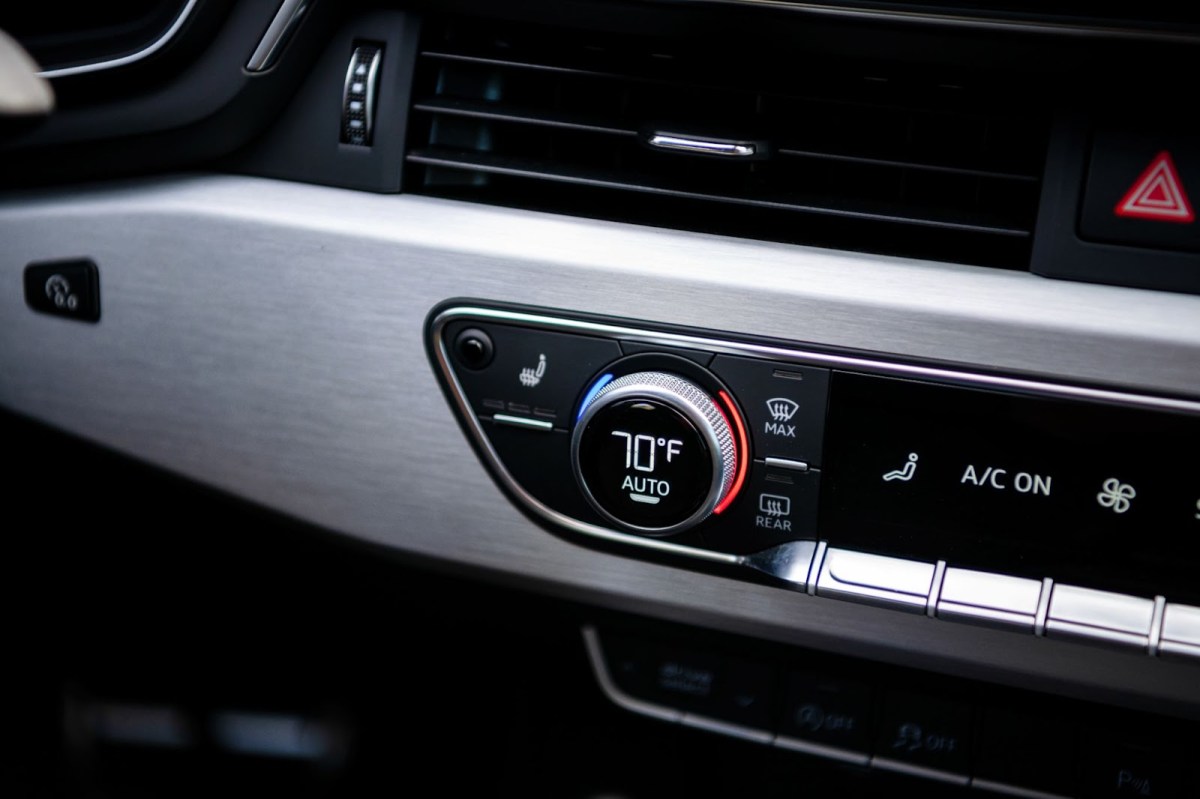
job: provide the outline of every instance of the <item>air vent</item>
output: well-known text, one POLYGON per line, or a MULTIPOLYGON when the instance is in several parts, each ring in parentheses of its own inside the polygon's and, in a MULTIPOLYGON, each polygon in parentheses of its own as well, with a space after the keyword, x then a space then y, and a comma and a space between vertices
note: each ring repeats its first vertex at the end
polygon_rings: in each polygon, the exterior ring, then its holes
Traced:
POLYGON ((762 55, 711 42, 661 41, 578 32, 449 22, 427 26, 420 54, 409 140, 407 190, 439 196, 716 233, 995 266, 1027 268, 1049 117, 1027 91, 1010 81, 891 65, 762 55))

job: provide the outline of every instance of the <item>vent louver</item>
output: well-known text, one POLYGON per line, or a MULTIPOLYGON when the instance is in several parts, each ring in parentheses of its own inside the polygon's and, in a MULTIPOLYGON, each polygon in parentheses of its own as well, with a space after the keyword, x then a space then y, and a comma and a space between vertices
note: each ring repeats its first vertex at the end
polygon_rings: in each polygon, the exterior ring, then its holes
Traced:
POLYGON ((1027 268, 1049 118, 1021 87, 980 78, 869 63, 713 53, 690 44, 566 31, 451 22, 427 27, 419 59, 409 140, 407 190, 446 197, 700 231, 1011 268, 1027 268), (687 139, 739 154, 699 154, 650 143, 656 135, 687 139))

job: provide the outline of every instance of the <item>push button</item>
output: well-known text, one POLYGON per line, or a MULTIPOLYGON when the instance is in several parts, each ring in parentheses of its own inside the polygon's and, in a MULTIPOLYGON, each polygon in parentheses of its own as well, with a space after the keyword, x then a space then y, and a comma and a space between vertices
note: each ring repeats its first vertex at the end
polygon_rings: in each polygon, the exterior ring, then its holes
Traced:
POLYGON ((35 311, 95 323, 100 317, 98 269, 93 261, 86 259, 30 263, 24 271, 24 288, 27 305, 35 311))
MULTIPOLYGON (((865 754, 870 749, 871 693, 869 686, 810 673, 795 673, 790 676, 784 712, 779 728, 781 736, 807 742, 812 742, 865 754)), ((789 741, 783 740, 779 745, 787 747, 789 741)))
POLYGON ((1085 239, 1165 249, 1200 251, 1200 224, 1196 219, 1196 201, 1200 201, 1200 146, 1195 139, 1102 132, 1095 136, 1080 224, 1080 234, 1085 239))
POLYGON ((713 517, 706 529, 706 539, 710 545, 727 551, 756 552, 787 541, 815 538, 821 472, 812 469, 801 470, 755 461, 751 467, 749 477, 738 498, 722 515, 713 517))
POLYGON ((772 672, 767 666, 683 647, 640 640, 606 636, 603 642, 610 674, 617 686, 630 695, 655 705, 756 729, 770 728, 772 672))
POLYGON ((1150 740, 1138 741, 1122 738, 1114 731, 1096 731, 1083 745, 1080 777, 1085 796, 1097 798, 1106 797, 1139 797, 1143 799, 1169 799, 1182 795, 1177 764, 1164 749, 1163 744, 1150 740))
POLYGON ((751 429, 753 454, 757 460, 772 457, 799 461, 814 467, 821 464, 823 430, 828 394, 829 371, 825 369, 797 366, 755 359, 721 355, 714 359, 711 368, 730 388, 739 401, 751 429))
POLYGON ((454 363, 461 367, 456 373, 474 412, 481 417, 503 416, 535 419, 565 430, 574 421, 572 414, 581 393, 599 369, 622 356, 616 341, 504 326, 460 323, 448 326, 446 337, 454 363), (488 354, 486 346, 460 349, 456 344, 485 338, 492 345, 488 354))
POLYGON ((971 711, 970 707, 931 697, 903 692, 893 692, 887 696, 875 743, 876 764, 885 768, 895 762, 929 768, 955 774, 966 774, 969 759, 968 745, 971 731, 971 711))

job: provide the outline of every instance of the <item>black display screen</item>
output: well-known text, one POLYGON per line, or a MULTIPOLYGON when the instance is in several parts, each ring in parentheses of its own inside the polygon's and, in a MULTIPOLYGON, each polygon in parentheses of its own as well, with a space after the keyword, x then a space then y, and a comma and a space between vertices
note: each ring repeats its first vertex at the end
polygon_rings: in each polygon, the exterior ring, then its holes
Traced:
POLYGON ((821 535, 833 545, 926 559, 943 559, 958 565, 1137 592, 1174 590, 1174 597, 1194 600, 1200 593, 1196 572, 1200 567, 1200 417, 1077 401, 1059 400, 836 372, 831 384, 820 520, 821 535))
POLYGON ((600 505, 618 520, 639 527, 663 528, 683 522, 699 509, 711 488, 713 476, 712 458, 702 435, 681 413, 659 402, 635 399, 615 403, 598 411, 588 422, 581 439, 579 460, 586 486, 600 505))

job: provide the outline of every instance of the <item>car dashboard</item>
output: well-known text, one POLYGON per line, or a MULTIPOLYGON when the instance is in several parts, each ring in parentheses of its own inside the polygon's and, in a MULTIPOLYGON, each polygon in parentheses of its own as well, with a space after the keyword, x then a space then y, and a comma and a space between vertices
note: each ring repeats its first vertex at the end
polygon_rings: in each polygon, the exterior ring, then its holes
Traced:
POLYGON ((1 775, 15 794, 143 796, 233 785, 327 796, 396 790, 519 791, 532 796, 841 795, 1192 796, 1200 787, 1190 755, 1200 734, 1200 468, 1200 227, 1200 137, 1188 113, 1200 17, 1168 4, 645 2, 248 3, 163 0, 77 18, 53 8, 0 21, 32 58, 19 78, 50 90, 54 105, 1 115, 0 405, 9 461, 12 650, 20 677, 1 775))

